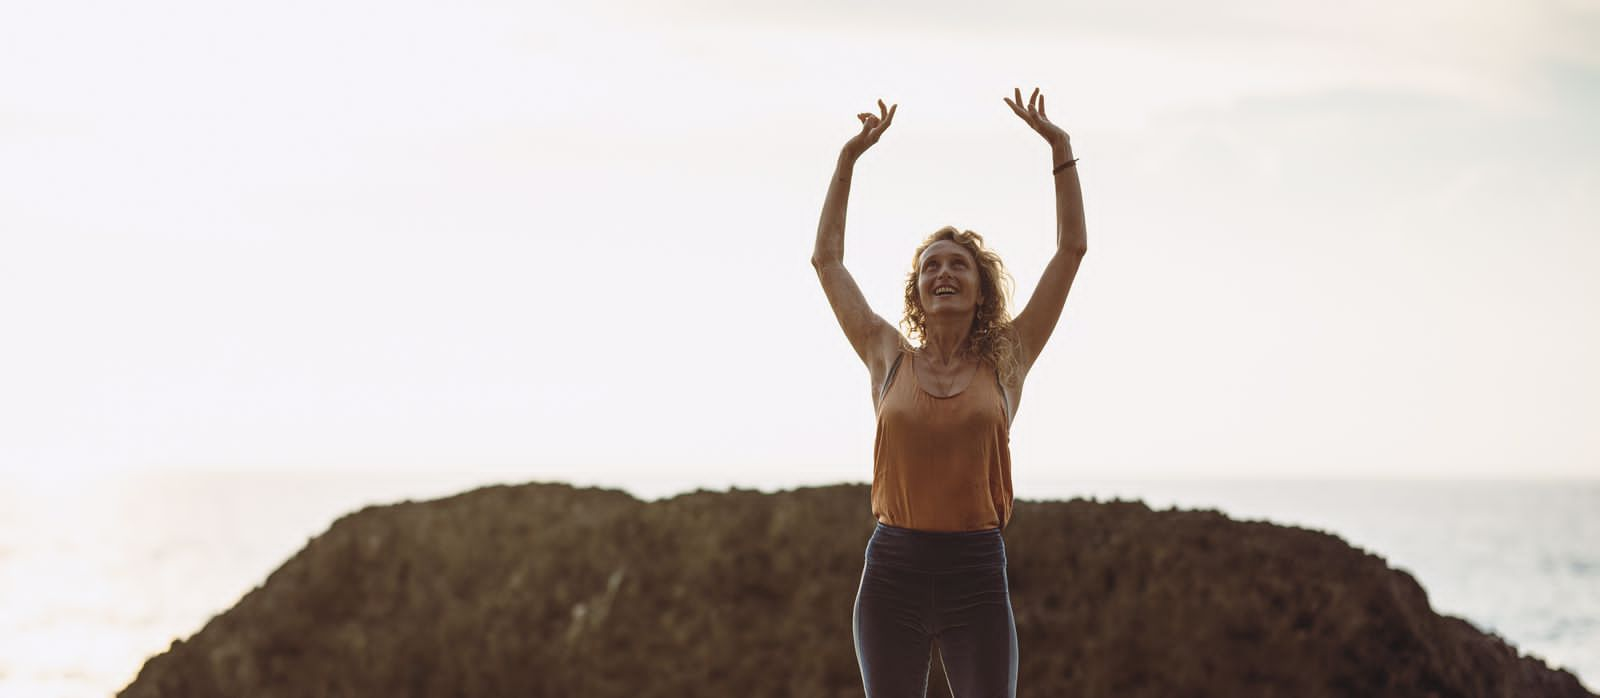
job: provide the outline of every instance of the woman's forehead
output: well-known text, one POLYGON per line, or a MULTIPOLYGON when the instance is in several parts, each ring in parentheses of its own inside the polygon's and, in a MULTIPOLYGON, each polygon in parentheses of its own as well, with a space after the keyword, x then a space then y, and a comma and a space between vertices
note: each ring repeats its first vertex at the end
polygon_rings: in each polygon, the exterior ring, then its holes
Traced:
POLYGON ((921 256, 920 262, 925 262, 938 257, 960 257, 971 260, 973 256, 964 246, 949 240, 940 240, 927 247, 921 256))

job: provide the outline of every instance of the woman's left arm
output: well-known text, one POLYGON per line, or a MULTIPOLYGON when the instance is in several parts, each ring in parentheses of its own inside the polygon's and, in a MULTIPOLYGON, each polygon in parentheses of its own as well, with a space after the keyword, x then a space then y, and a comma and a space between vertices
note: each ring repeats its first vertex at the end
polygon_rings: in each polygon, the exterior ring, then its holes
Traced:
POLYGON ((1030 367, 1053 332, 1064 306, 1069 291, 1087 249, 1086 230, 1080 184, 1069 137, 1062 129, 1050 122, 1045 113, 1044 98, 1036 88, 1025 110, 1021 107, 1021 94, 1018 88, 1015 102, 1008 98, 1006 102, 1026 123, 1047 140, 1051 147, 1057 223, 1057 247, 1027 305, 1014 319, 1013 325, 1022 348, 1021 360, 1024 368, 1030 367))

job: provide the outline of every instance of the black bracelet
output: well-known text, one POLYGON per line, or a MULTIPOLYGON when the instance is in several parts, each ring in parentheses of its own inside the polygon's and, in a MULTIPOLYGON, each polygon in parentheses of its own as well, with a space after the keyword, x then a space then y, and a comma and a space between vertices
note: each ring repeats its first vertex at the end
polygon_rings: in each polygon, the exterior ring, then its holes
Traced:
POLYGON ((1073 167, 1078 160, 1078 158, 1074 158, 1057 166, 1052 171, 1053 175, 1059 173, 1066 168, 1073 167))

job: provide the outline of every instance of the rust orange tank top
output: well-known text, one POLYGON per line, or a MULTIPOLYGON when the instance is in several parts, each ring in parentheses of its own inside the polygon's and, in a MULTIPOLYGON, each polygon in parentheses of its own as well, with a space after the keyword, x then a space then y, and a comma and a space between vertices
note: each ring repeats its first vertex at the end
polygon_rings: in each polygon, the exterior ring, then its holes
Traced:
POLYGON ((982 361, 968 386, 958 394, 943 398, 932 395, 919 384, 908 350, 903 349, 889 375, 878 409, 874 454, 874 475, 871 490, 872 511, 877 520, 887 525, 928 531, 969 531, 1005 527, 1010 518, 1013 498, 1006 399, 993 366, 982 361))

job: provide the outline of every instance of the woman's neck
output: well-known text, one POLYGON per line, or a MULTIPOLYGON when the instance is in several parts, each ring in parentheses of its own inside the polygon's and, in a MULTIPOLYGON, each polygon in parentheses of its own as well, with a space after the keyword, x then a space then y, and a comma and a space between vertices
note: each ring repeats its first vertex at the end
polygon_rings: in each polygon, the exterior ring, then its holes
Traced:
POLYGON ((929 353, 936 362, 948 366, 964 360, 969 349, 969 331, 973 316, 969 313, 964 316, 927 318, 924 329, 922 350, 929 353))

